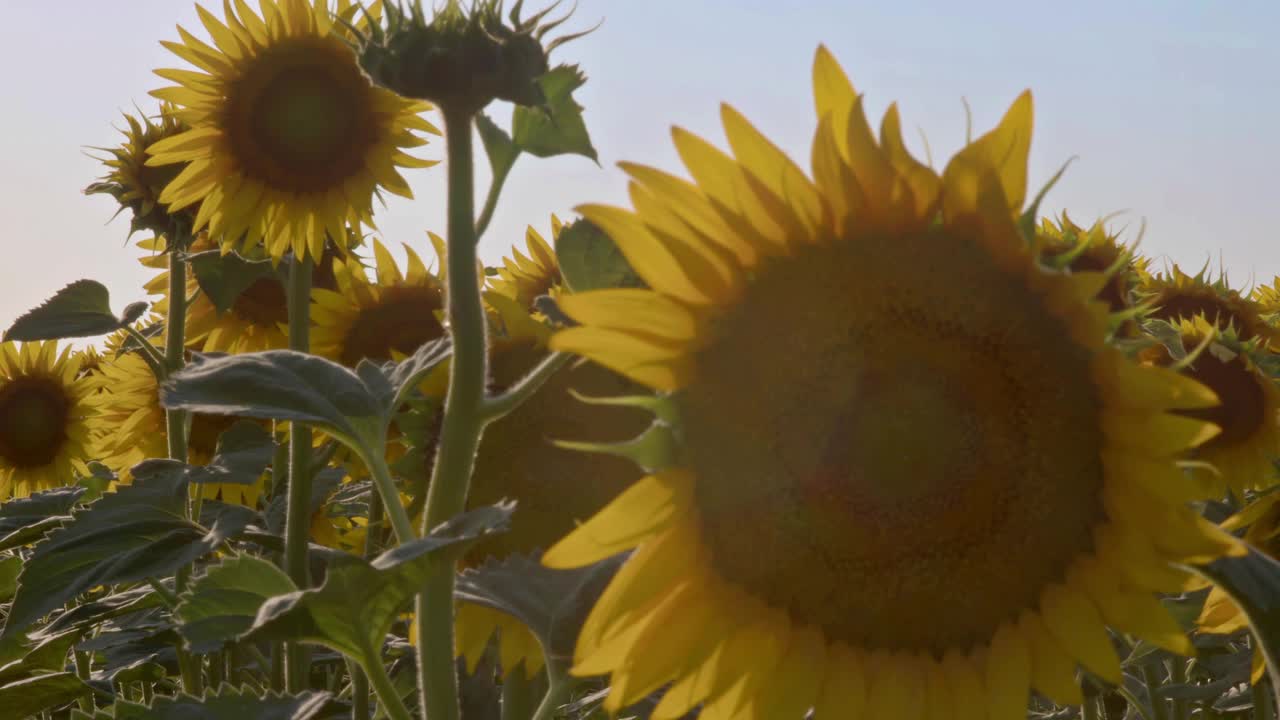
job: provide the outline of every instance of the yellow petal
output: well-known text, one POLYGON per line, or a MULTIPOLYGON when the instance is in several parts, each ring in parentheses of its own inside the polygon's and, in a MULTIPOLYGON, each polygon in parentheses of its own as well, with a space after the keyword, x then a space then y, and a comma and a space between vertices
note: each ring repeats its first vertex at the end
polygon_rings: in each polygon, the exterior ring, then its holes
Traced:
POLYGON ((1026 611, 1019 620, 1019 626, 1028 643, 1032 666, 1031 683, 1040 692, 1060 705, 1080 705, 1084 701, 1082 692, 1075 676, 1076 663, 1046 629, 1040 616, 1026 611))
POLYGON ((1026 718, 1031 675, 1031 656, 1027 641, 1017 624, 1006 622, 997 629, 991 640, 987 660, 985 677, 987 690, 989 720, 1022 720, 1026 718))
POLYGON ((859 717, 863 714, 867 699, 867 684, 866 671, 859 652, 839 643, 829 646, 822 685, 815 707, 815 720, 836 720, 847 717, 859 717))
POLYGON ((635 547, 670 523, 689 503, 694 480, 689 472, 681 469, 674 469, 644 478, 626 490, 595 515, 546 552, 542 561, 545 566, 555 568, 568 568, 586 566, 635 547))
POLYGON ((1097 609, 1077 587, 1064 584, 1056 584, 1043 591, 1041 602, 1042 616, 1047 630, 1060 644, 1084 666, 1108 682, 1119 684, 1122 679, 1121 666, 1097 609))

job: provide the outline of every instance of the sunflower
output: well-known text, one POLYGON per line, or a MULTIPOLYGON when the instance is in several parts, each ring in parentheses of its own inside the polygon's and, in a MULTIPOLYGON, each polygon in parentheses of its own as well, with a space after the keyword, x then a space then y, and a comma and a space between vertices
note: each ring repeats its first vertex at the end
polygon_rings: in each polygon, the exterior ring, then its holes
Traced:
POLYGON ((813 72, 819 121, 813 147, 813 181, 731 107, 721 112, 733 157, 679 128, 673 137, 694 182, 626 163, 635 211, 590 204, 577 210, 609 234, 650 289, 603 290, 561 297, 560 308, 582 325, 557 332, 550 347, 575 352, 670 396, 680 459, 641 480, 545 553, 549 567, 576 567, 634 550, 595 605, 579 636, 572 672, 613 675, 605 709, 615 712, 670 683, 653 717, 676 719, 700 703, 703 718, 801 718, 813 707, 817 717, 1024 717, 1030 687, 1063 703, 1080 703, 1076 664, 1118 684, 1122 673, 1106 625, 1182 653, 1190 643, 1153 593, 1181 588, 1186 576, 1166 563, 1243 552, 1241 545, 1184 504, 1192 492, 1175 459, 1215 432, 1210 424, 1168 411, 1213 405, 1213 393, 1168 369, 1140 367, 1108 343, 1108 307, 1095 299, 1107 277, 1094 272, 1066 273, 1044 267, 1016 223, 1025 199, 1032 112, 1030 93, 1019 96, 998 127, 958 152, 940 176, 905 152, 895 106, 886 112, 877 144, 854 89, 829 53, 820 47, 813 72))
MULTIPOLYGON (((1244 539, 1251 545, 1272 558, 1280 560, 1280 493, 1273 492, 1256 500, 1236 515, 1224 522, 1224 527, 1232 529, 1248 526, 1244 539)), ((1234 634, 1250 627, 1247 617, 1221 588, 1213 586, 1208 595, 1201 613, 1196 623, 1199 632, 1211 634, 1234 634)), ((1265 659, 1255 640, 1252 661, 1251 682, 1256 685, 1262 681, 1265 670, 1265 659)))
POLYGON ((1264 308, 1260 303, 1231 288, 1223 274, 1214 280, 1209 280, 1207 267, 1191 277, 1174 264, 1165 273, 1144 273, 1138 287, 1138 295, 1150 310, 1146 316, 1174 323, 1184 319, 1191 320, 1198 316, 1203 316, 1223 328, 1231 328, 1242 341, 1261 340, 1263 347, 1280 346, 1280 333, 1263 319, 1264 308))
MULTIPOLYGON (((488 560, 537 553, 555 543, 578 523, 596 513, 634 481, 636 474, 630 461, 612 454, 578 452, 556 445, 555 439, 574 438, 594 443, 617 442, 639 434, 651 423, 647 414, 634 408, 588 403, 574 397, 574 392, 590 398, 639 393, 643 389, 614 372, 584 361, 553 375, 539 391, 507 416, 487 426, 479 448, 468 495, 469 508, 491 505, 506 499, 515 500, 518 508, 507 531, 482 540, 464 557, 462 565, 475 568, 488 560)), ((545 661, 540 643, 524 625, 502 611, 462 602, 456 612, 456 648, 473 673, 495 631, 498 635, 501 667, 508 673, 519 668, 530 678, 542 670, 545 661)), ((550 331, 513 300, 490 291, 486 296, 494 326, 490 348, 491 392, 500 392, 526 375, 546 354, 550 331)), ((433 457, 435 435, 410 439, 410 443, 429 445, 425 457, 433 457)), ((433 388, 442 402, 444 385, 433 388)), ((428 423, 429 433, 438 430, 439 423, 428 423)))
POLYGON ((444 336, 445 332, 438 316, 444 306, 444 289, 440 280, 429 272, 419 255, 406 245, 407 269, 402 272, 383 243, 375 239, 373 246, 377 280, 371 281, 355 258, 335 261, 334 268, 336 290, 317 288, 312 291, 312 347, 314 353, 353 368, 364 358, 381 362, 412 354, 423 344, 444 336))
POLYGON ((0 342, 0 500, 26 497, 36 492, 74 483, 77 477, 90 474, 85 462, 90 459, 91 436, 101 423, 90 399, 98 388, 97 378, 81 372, 82 355, 64 347, 60 353, 55 341, 18 343, 0 342))
POLYGON ((182 165, 176 164, 159 167, 147 166, 148 151, 159 142, 185 133, 189 129, 176 115, 172 105, 164 103, 155 119, 142 115, 124 115, 128 128, 119 130, 125 139, 117 148, 95 148, 111 155, 101 160, 109 172, 98 181, 85 189, 86 194, 108 194, 114 197, 123 209, 131 210, 131 233, 141 230, 167 235, 188 228, 195 217, 191 212, 177 212, 170 216, 170 209, 160 199, 163 190, 183 169, 182 165))
MULTIPOLYGON (((526 231, 527 256, 517 247, 512 246, 512 256, 503 258, 503 266, 496 269, 496 275, 490 277, 488 283, 491 290, 516 300, 522 307, 533 311, 535 299, 541 296, 558 294, 562 284, 561 272, 554 250, 531 224, 526 231)), ((553 213, 551 220, 553 240, 557 239, 563 226, 560 220, 553 213)))
POLYGON ((165 189, 160 199, 176 210, 199 205, 193 230, 205 228, 225 247, 264 245, 275 261, 291 250, 297 257, 320 257, 327 236, 337 244, 347 239, 346 226, 372 226, 372 197, 384 190, 410 198, 412 192, 396 168, 434 165, 403 152, 427 142, 413 131, 439 133, 421 115, 430 105, 405 99, 372 84, 360 68, 340 22, 352 18, 357 5, 340 0, 336 16, 330 14, 328 0, 262 0, 262 17, 241 0, 226 4, 224 23, 197 4, 201 20, 214 42, 211 47, 179 26, 182 42, 167 42, 163 45, 199 70, 161 69, 156 74, 178 85, 151 92, 154 96, 178 106, 176 113, 192 130, 152 145, 149 166, 162 166, 183 162, 190 163, 165 189))
POLYGON ((1108 232, 1100 220, 1087 229, 1073 223, 1064 211, 1058 221, 1046 218, 1042 220, 1038 235, 1043 243, 1042 252, 1048 262, 1055 267, 1066 267, 1075 272, 1090 272, 1107 274, 1109 280, 1099 293, 1098 298, 1106 302, 1113 313, 1124 313, 1132 307, 1131 297, 1137 278, 1131 266, 1132 251, 1120 245, 1117 236, 1108 232))
MULTIPOLYGON (((102 365, 101 382, 105 390, 92 399, 103 419, 95 444, 100 461, 118 475, 122 482, 132 482, 130 468, 146 459, 169 457, 165 411, 158 400, 159 386, 151 369, 136 351, 116 355, 102 365)), ((206 465, 215 453, 219 436, 235 422, 236 418, 228 416, 194 414, 191 419, 188 441, 189 462, 194 465, 206 465)), ((220 499, 226 502, 256 507, 263 488, 263 480, 254 484, 210 483, 200 485, 205 499, 220 499)))
MULTIPOLYGON (((1180 320, 1176 326, 1184 350, 1190 352, 1205 346, 1186 367, 1186 374, 1212 390, 1221 401, 1217 407, 1178 411, 1183 415, 1215 423, 1222 432, 1194 450, 1197 458, 1212 464, 1219 473, 1213 477, 1209 495, 1222 498, 1229 490, 1242 497, 1244 489, 1260 489, 1274 485, 1277 479, 1273 460, 1280 455, 1280 389, 1259 363, 1270 366, 1269 353, 1259 350, 1257 340, 1251 343, 1241 342, 1230 328, 1220 329, 1202 315, 1180 320)), ((1176 362, 1163 344, 1153 344, 1138 354, 1144 362, 1167 366, 1176 362)))
MULTIPOLYGON (((210 297, 201 291, 195 273, 191 271, 187 279, 186 294, 190 301, 187 306, 186 329, 186 346, 192 350, 204 352, 244 353, 286 348, 288 344, 287 330, 288 310, 284 285, 275 273, 265 274, 245 288, 225 311, 219 311, 210 297)), ((143 286, 149 294, 165 296, 152 306, 161 313, 167 310, 168 279, 167 258, 160 254, 166 246, 162 237, 140 242, 139 247, 153 252, 139 261, 144 265, 160 271, 143 286)), ((313 287, 331 289, 336 287, 332 262, 340 255, 335 247, 327 245, 319 262, 313 265, 312 279, 313 287)), ((207 235, 202 235, 192 243, 191 252, 199 252, 214 249, 207 235)))

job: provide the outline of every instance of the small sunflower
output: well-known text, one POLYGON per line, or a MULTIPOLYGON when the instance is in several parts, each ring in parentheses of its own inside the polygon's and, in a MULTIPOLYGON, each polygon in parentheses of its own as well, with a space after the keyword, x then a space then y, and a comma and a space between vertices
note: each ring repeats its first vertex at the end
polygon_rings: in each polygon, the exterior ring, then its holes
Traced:
POLYGON ((1097 297, 1106 302, 1113 313, 1125 313, 1132 308, 1132 295, 1138 277, 1132 268, 1132 251, 1119 243, 1117 236, 1107 231, 1100 220, 1087 229, 1073 223, 1064 211, 1059 220, 1043 219, 1039 231, 1039 237, 1043 243, 1042 252, 1047 262, 1056 267, 1066 267, 1075 272, 1104 273, 1109 279, 1097 297))
POLYGON ((1280 333, 1263 319, 1264 309, 1259 303, 1231 288, 1223 274, 1213 280, 1209 280, 1207 267, 1194 276, 1186 274, 1175 263, 1165 272, 1144 274, 1138 287, 1138 295, 1143 305, 1150 308, 1147 316, 1173 323, 1201 316, 1223 328, 1231 328, 1241 341, 1261 340, 1263 347, 1280 346, 1280 333))
POLYGON ((36 492, 74 483, 77 477, 90 474, 85 462, 91 459, 91 436, 102 423, 90 399, 98 389, 98 381, 93 375, 81 373, 82 355, 66 347, 59 352, 56 342, 0 343, 0 501, 28 496, 36 492))
POLYGON ((147 165, 149 149, 161 141, 181 135, 189 129, 175 114, 174 107, 165 102, 155 120, 142 114, 124 115, 128 128, 120 130, 125 139, 117 148, 95 148, 111 155, 102 161, 109 173, 85 190, 86 194, 109 194, 115 198, 123 210, 128 209, 132 214, 130 234, 143 230, 163 235, 169 235, 189 229, 194 217, 191 212, 176 211, 171 216, 170 209, 160 199, 163 190, 184 168, 179 164, 156 167, 147 165))
MULTIPOLYGON (((640 433, 651 423, 647 414, 634 408, 587 403, 573 396, 575 392, 589 398, 635 394, 643 389, 614 372, 593 363, 581 362, 556 374, 529 399, 509 415, 486 427, 470 483, 468 504, 471 508, 494 504, 505 499, 515 500, 518 508, 507 531, 482 540, 464 557, 463 566, 478 566, 490 558, 501 559, 513 554, 531 554, 548 548, 576 525, 599 511, 635 480, 636 472, 630 461, 611 454, 578 452, 556 445, 555 439, 573 438, 601 444, 624 440, 640 433)), ((505 673, 521 667, 528 677, 540 672, 545 662, 540 643, 522 623, 499 611, 463 602, 458 606, 456 648, 473 673, 495 631, 499 634, 500 662, 505 673)), ((491 391, 500 392, 526 375, 546 354, 550 331, 513 300, 492 292, 486 294, 495 328, 490 349, 491 391)), ((410 441, 433 449, 433 436, 410 441)), ((426 427, 436 430, 439 423, 425 423, 426 427)), ((443 400, 444 386, 436 388, 443 400)))
MULTIPOLYGON (((137 352, 116 354, 101 367, 101 381, 104 391, 92 399, 103 419, 95 443, 100 461, 117 474, 122 482, 131 482, 130 468, 144 460, 168 457, 168 438, 165 412, 159 401, 159 386, 151 369, 137 352)), ((189 462, 194 465, 208 464, 216 450, 218 437, 235 422, 236 417, 194 414, 192 418, 188 439, 189 462)), ((200 486, 205 499, 217 499, 255 508, 263 488, 262 479, 253 485, 205 483, 200 486)))
MULTIPOLYGON (((1280 454, 1280 388, 1259 363, 1269 363, 1269 353, 1259 349, 1257 340, 1251 343, 1239 341, 1231 328, 1221 329, 1202 315, 1180 320, 1175 326, 1186 352, 1205 346, 1185 367, 1185 374, 1212 390, 1221 402, 1215 407, 1178 411, 1183 415, 1217 424, 1221 432, 1194 450, 1195 457, 1212 464, 1219 473, 1211 476, 1210 496, 1223 497, 1229 490, 1240 497, 1246 489, 1261 489, 1275 484, 1277 477, 1273 462, 1280 454)), ((1154 344, 1138 353, 1143 361, 1164 366, 1174 365, 1174 359, 1164 345, 1154 344)))
MULTIPOLYGON (((560 290, 562 283, 561 271, 553 248, 531 224, 526 231, 527 256, 517 247, 513 247, 511 257, 503 257, 503 266, 497 269, 497 275, 489 278, 489 287, 493 291, 511 298, 528 310, 532 310, 537 297, 545 295, 555 296, 560 290)), ((551 215, 551 222, 553 241, 558 237, 563 226, 557 216, 551 215)))
POLYGON ((563 296, 559 307, 581 325, 557 332, 550 347, 579 353, 669 396, 681 446, 678 463, 642 479, 547 552, 545 564, 574 568, 634 549, 593 609, 578 638, 573 673, 612 675, 605 709, 614 712, 669 684, 653 718, 678 718, 700 704, 703 717, 731 718, 874 717, 1024 718, 1030 687, 1064 703, 1081 703, 1076 663, 1113 683, 1122 676, 1106 625, 1185 654, 1191 645, 1154 593, 1181 588, 1186 575, 1167 563, 1244 552, 1239 543, 1184 504, 1191 492, 1176 459, 1215 432, 1211 424, 1170 411, 1211 406, 1217 399, 1202 386, 1167 369, 1140 367, 1109 343, 1109 309, 1096 298, 1107 277, 1047 269, 1017 225, 1025 197, 1032 114, 1030 93, 1019 96, 996 129, 963 148, 939 175, 906 153, 892 105, 875 140, 857 94, 828 51, 819 48, 813 73, 819 123, 812 152, 814 181, 730 107, 721 112, 733 157, 681 129, 674 130, 676 146, 694 182, 628 163, 634 211, 593 204, 578 210, 609 234, 650 289, 606 290, 563 296))
MULTIPOLYGON (((1224 523, 1224 527, 1233 529, 1248 526, 1244 539, 1251 545, 1274 559, 1280 560, 1280 493, 1273 492, 1256 500, 1224 523)), ((1229 635, 1250 628, 1249 620, 1227 593, 1214 585, 1208 595, 1201 613, 1195 624, 1201 633, 1229 635)), ((1252 660, 1251 682, 1256 685, 1262 681, 1266 669, 1264 657, 1255 639, 1252 660)))
POLYGON ((407 268, 403 273, 385 246, 377 239, 373 243, 376 279, 371 281, 355 258, 335 261, 334 268, 336 290, 317 288, 312 291, 312 348, 314 353, 353 368, 363 359, 383 362, 414 353, 422 344, 444 336, 445 332, 438 315, 444 308, 444 289, 440 279, 430 273, 418 254, 406 245, 407 268))
POLYGON ((351 38, 338 20, 351 20, 357 5, 341 0, 331 15, 328 0, 263 0, 261 17, 240 0, 226 4, 224 22, 197 4, 198 13, 214 44, 206 44, 179 26, 182 42, 165 42, 164 46, 199 70, 161 69, 156 74, 178 84, 151 93, 177 106, 176 115, 192 129, 151 146, 151 166, 189 163, 160 196, 175 210, 199 205, 193 230, 206 229, 224 247, 251 247, 262 242, 275 261, 291 250, 297 257, 320 257, 327 236, 337 244, 347 239, 346 226, 372 226, 373 198, 383 190, 410 198, 410 189, 396 168, 428 167, 434 163, 412 157, 403 151, 426 143, 416 132, 439 133, 421 114, 431 106, 402 98, 371 83, 347 43, 351 38))
MULTIPOLYGON (((188 304, 185 330, 187 347, 194 351, 239 353, 288 348, 287 324, 288 310, 284 286, 277 274, 269 273, 256 280, 239 294, 228 309, 220 312, 211 299, 201 291, 194 272, 189 272, 185 293, 191 300, 188 304)), ((139 243, 139 247, 154 253, 139 260, 143 265, 160 271, 143 286, 149 294, 164 296, 152 306, 159 312, 165 312, 168 304, 168 278, 167 259, 156 251, 163 251, 165 244, 161 237, 139 243)), ((336 247, 327 246, 319 262, 313 266, 312 287, 330 289, 336 287, 332 264, 338 256, 336 247)), ((206 235, 201 235, 191 246, 192 253, 213 249, 213 244, 206 235)))

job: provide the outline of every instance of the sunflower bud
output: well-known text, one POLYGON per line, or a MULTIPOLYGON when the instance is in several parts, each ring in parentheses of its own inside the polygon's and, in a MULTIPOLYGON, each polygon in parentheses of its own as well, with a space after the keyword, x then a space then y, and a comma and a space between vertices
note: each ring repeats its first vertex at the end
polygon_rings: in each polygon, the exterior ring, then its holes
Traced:
POLYGON ((429 100, 443 107, 474 113, 496 99, 526 106, 539 106, 546 101, 537 79, 549 70, 548 55, 554 48, 585 33, 558 38, 544 47, 543 39, 548 32, 568 19, 569 15, 540 25, 554 5, 528 18, 521 20, 522 0, 517 1, 504 21, 502 0, 477 0, 468 11, 456 0, 451 1, 428 20, 423 11, 421 0, 415 0, 409 8, 385 5, 385 25, 372 16, 365 28, 352 28, 357 37, 356 50, 361 66, 375 82, 405 97, 429 100))

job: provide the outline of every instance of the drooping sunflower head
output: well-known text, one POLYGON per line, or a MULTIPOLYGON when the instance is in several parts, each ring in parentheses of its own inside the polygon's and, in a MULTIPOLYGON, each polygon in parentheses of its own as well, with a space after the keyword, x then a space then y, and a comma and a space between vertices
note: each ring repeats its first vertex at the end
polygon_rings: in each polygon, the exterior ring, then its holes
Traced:
POLYGON ((551 348, 576 352, 671 396, 681 445, 677 461, 642 480, 548 551, 543 561, 554 567, 577 566, 635 549, 591 613, 577 643, 574 673, 612 673, 608 710, 615 711, 671 682, 656 716, 674 718, 701 703, 705 717, 771 717, 922 716, 969 707, 974 717, 1024 718, 1029 687, 1066 702, 1079 702, 1076 663, 1114 682, 1122 676, 1105 625, 1185 653, 1190 644, 1152 592, 1180 588, 1184 579, 1167 561, 1241 552, 1235 541, 1184 504, 1193 491, 1177 459, 1216 431, 1210 424, 1171 411, 1210 406, 1217 398, 1202 386, 1167 369, 1140 367, 1109 343, 1109 308, 1096 298, 1107 276, 1047 268, 1018 227, 1026 192, 1032 109, 1029 93, 1017 99, 997 128, 967 145, 939 174, 907 154, 892 105, 875 139, 857 94, 830 54, 820 48, 814 74, 818 124, 812 151, 812 179, 730 107, 722 114, 732 156, 680 129, 673 134, 693 182, 630 164, 632 210, 590 204, 578 210, 607 232, 651 289, 606 290, 563 296, 560 309, 581 324, 556 333, 551 348))
POLYGON ((91 459, 91 437, 101 423, 91 399, 99 386, 96 376, 81 373, 81 355, 67 347, 59 351, 56 342, 0 343, 0 501, 74 483, 78 477, 90 474, 85 463, 91 459))
POLYGON ((1106 302, 1112 313, 1123 313, 1132 307, 1132 293, 1138 278, 1132 267, 1133 251, 1121 245, 1117 235, 1109 232, 1100 220, 1087 229, 1073 223, 1064 211, 1057 221, 1047 218, 1042 219, 1038 237, 1043 244, 1042 253, 1047 263, 1056 268, 1068 268, 1074 272, 1087 272, 1102 273, 1110 278, 1097 297, 1106 302))
MULTIPOLYGON (((527 254, 514 246, 511 255, 503 258, 502 267, 496 269, 496 275, 491 277, 488 284, 491 290, 511 298, 527 310, 533 311, 536 298, 546 295, 554 296, 561 288, 562 278, 555 252, 539 232, 531 224, 527 229, 525 238, 527 254)), ((551 215, 551 224, 553 241, 557 238, 563 226, 558 217, 551 215)))
MULTIPOLYGON (((104 390, 91 400, 103 418, 94 443, 98 459, 118 476, 122 483, 132 482, 131 468, 146 459, 168 457, 168 439, 165 412, 159 401, 159 385, 152 370, 137 351, 112 354, 103 365, 101 383, 104 390)), ((188 438, 188 461, 195 465, 206 465, 215 453, 219 436, 235 422, 236 418, 228 416, 194 414, 192 418, 188 438)), ((231 484, 203 484, 201 490, 206 498, 255 507, 263 487, 260 482, 253 485, 231 484)))
POLYGON ((338 245, 347 240, 346 226, 372 226, 373 198, 382 190, 408 197, 411 190, 396 168, 432 165, 403 151, 426 143, 416 132, 438 132, 420 115, 430 107, 374 86, 360 68, 348 44, 348 31, 334 20, 354 17, 355 5, 343 0, 332 15, 327 0, 264 0, 261 17, 243 2, 227 3, 223 21, 197 5, 213 46, 180 28, 181 42, 165 42, 165 46, 197 70, 162 69, 155 72, 178 85, 154 91, 152 95, 177 105, 176 115, 192 129, 151 146, 149 165, 160 167, 183 162, 187 166, 165 189, 160 199, 175 209, 198 207, 194 230, 205 229, 223 246, 253 247, 261 242, 275 261, 291 250, 297 257, 320 257, 327 238, 338 245))
POLYGON ((1274 485, 1277 479, 1274 461, 1280 454, 1280 390, 1274 381, 1275 361, 1271 354, 1261 349, 1259 340, 1242 342, 1233 329, 1219 327, 1202 315, 1176 322, 1174 327, 1180 340, 1182 354, 1177 356, 1164 344, 1156 343, 1140 352, 1139 357, 1143 362, 1164 366, 1182 365, 1185 374, 1212 390, 1221 403, 1212 407, 1180 410, 1178 414, 1211 422, 1220 429, 1219 433, 1195 450, 1195 457, 1213 464, 1218 474, 1206 476, 1211 496, 1221 498, 1229 491, 1240 497, 1245 489, 1261 489, 1274 485))
POLYGON ((159 199, 165 188, 182 170, 184 165, 178 164, 156 167, 147 165, 149 150, 159 142, 182 135, 190 128, 177 117, 174 106, 164 102, 154 119, 141 113, 123 115, 128 126, 119 130, 124 138, 119 146, 112 148, 96 148, 110 155, 101 161, 108 169, 107 174, 84 190, 86 194, 110 194, 131 216, 130 232, 147 231, 162 235, 175 236, 189 230, 194 219, 194 212, 172 208, 159 199))
POLYGON ((373 244, 376 278, 371 281, 355 257, 334 261, 336 290, 314 289, 312 295, 312 343, 314 353, 354 368, 363 358, 381 362, 412 354, 422 345, 445 335, 438 315, 444 308, 443 287, 439 279, 430 273, 418 254, 406 245, 407 269, 402 272, 383 243, 375 240, 373 244))
POLYGON ((1280 334, 1262 318, 1263 309, 1259 303, 1230 287, 1224 274, 1210 280, 1207 266, 1195 275, 1188 275, 1174 263, 1166 271, 1144 275, 1138 287, 1138 297, 1143 304, 1151 308, 1147 316, 1173 323, 1201 316, 1223 328, 1230 328, 1242 341, 1261 340, 1264 347, 1280 343, 1280 334))

